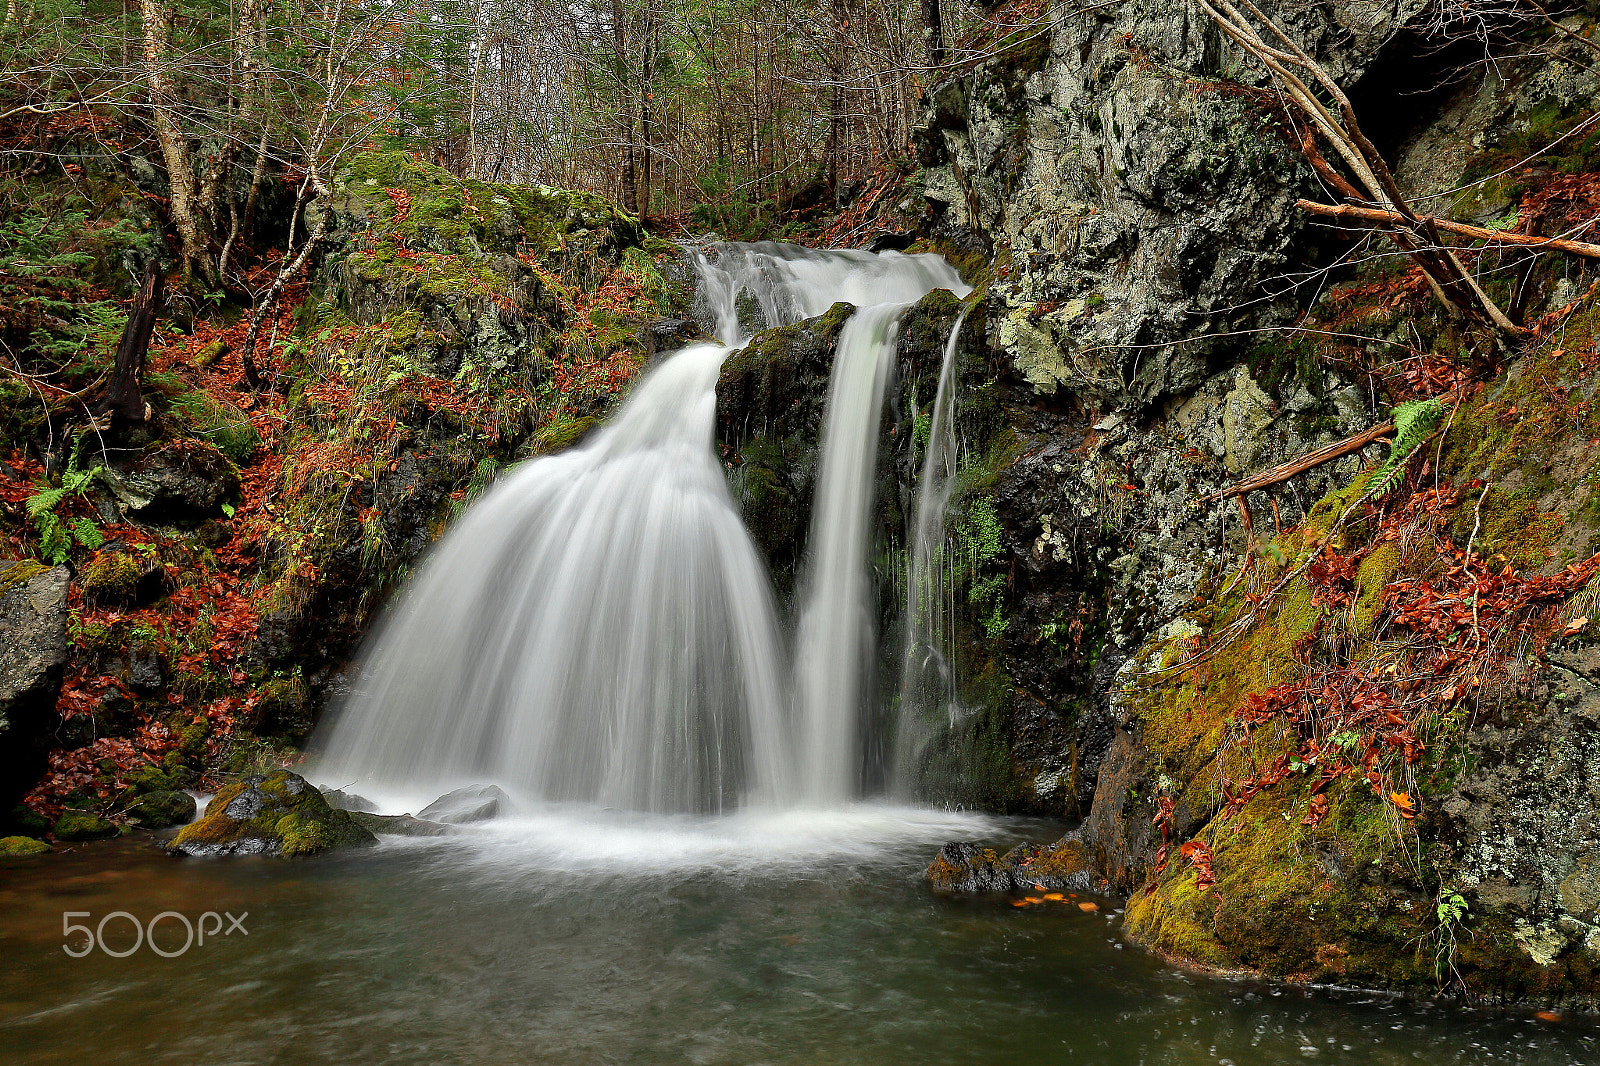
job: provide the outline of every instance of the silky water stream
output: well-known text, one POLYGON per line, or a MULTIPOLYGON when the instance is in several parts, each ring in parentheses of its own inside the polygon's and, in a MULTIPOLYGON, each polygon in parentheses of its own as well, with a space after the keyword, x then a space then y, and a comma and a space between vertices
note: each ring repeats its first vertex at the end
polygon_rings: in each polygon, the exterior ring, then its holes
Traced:
MULTIPOLYGON (((1576 1064, 1600 1062, 1600 1043, 1589 1023, 1464 1011, 1335 990, 1305 991, 1184 974, 1119 941, 1115 900, 1086 898, 1040 909, 933 897, 919 875, 940 842, 975 838, 997 847, 1059 836, 1061 825, 892 805, 863 798, 857 724, 876 636, 864 573, 875 441, 900 310, 933 288, 967 289, 940 258, 730 244, 695 262, 722 344, 700 344, 665 358, 591 442, 510 472, 442 540, 367 649, 357 689, 317 740, 312 776, 409 811, 456 783, 496 781, 517 799, 516 814, 437 838, 384 838, 378 847, 308 859, 175 860, 133 837, 39 860, 0 860, 0 1061, 55 1063, 926 1063, 1271 1064, 1287 1062, 1576 1064), (859 306, 841 338, 820 444, 819 481, 793 647, 784 638, 765 573, 711 450, 716 381, 722 360, 757 327, 818 315, 839 299, 859 306), (101 947, 80 958, 64 922, 99 928, 101 947), (203 945, 183 934, 219 915, 203 945), (166 914, 141 943, 132 927, 166 914)), ((944 691, 937 606, 911 600, 907 686, 944 691)), ((919 505, 915 567, 936 570, 942 484, 926 484, 919 505)), ((949 476, 949 436, 930 454, 923 479, 949 476)), ((947 423, 950 347, 935 407, 947 423)))

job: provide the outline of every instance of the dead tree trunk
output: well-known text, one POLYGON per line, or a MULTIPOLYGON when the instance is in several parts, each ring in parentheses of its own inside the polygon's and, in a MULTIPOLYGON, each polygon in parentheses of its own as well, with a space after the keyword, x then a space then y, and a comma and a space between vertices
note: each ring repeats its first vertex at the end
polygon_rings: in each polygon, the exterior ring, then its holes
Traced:
POLYGON ((153 262, 148 265, 116 352, 113 368, 102 408, 116 422, 129 425, 138 425, 146 421, 150 409, 142 397, 141 384, 146 355, 156 321, 163 287, 163 275, 157 263, 153 262))

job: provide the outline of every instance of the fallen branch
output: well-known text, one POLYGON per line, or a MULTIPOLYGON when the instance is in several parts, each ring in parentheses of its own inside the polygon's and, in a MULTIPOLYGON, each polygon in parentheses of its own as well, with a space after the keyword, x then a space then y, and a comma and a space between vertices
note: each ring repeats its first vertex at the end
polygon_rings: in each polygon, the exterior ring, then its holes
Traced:
MULTIPOLYGON (((1421 221, 1431 224, 1440 230, 1472 238, 1504 244, 1533 247, 1566 252, 1584 257, 1600 258, 1600 244, 1497 231, 1432 216, 1420 216, 1421 221)), ((1407 220, 1397 212, 1351 205, 1328 205, 1302 199, 1297 201, 1297 206, 1310 213, 1343 220, 1354 220, 1392 226, 1406 225, 1407 220)))
POLYGON ((1361 449, 1381 438, 1393 435, 1396 426, 1391 422, 1385 422, 1366 431, 1275 466, 1202 498, 1202 502, 1210 502, 1232 496, 1244 496, 1251 492, 1285 481, 1299 474, 1361 449))

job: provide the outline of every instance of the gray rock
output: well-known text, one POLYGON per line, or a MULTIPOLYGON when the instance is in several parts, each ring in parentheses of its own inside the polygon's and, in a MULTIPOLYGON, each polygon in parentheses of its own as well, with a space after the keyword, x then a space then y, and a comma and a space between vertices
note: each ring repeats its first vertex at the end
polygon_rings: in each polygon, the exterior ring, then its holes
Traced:
POLYGON ((924 873, 931 886, 940 891, 961 894, 988 894, 1035 890, 1062 891, 1093 891, 1096 880, 1086 861, 1085 848, 1075 835, 1069 834, 1051 845, 1021 844, 1002 855, 971 843, 953 842, 945 844, 924 873))
POLYGON ((352 812, 354 821, 375 834, 417 837, 427 837, 445 835, 455 832, 455 827, 440 822, 423 820, 409 815, 383 815, 366 812, 352 812))
POLYGON ((184 440, 150 451, 118 470, 106 470, 101 474, 126 512, 146 521, 202 521, 221 513, 221 505, 238 495, 240 484, 237 468, 219 449, 199 441, 184 440))
POLYGON ((479 785, 461 788, 446 794, 418 812, 417 819, 457 825, 489 820, 509 813, 512 807, 510 799, 501 789, 493 785, 479 785))
POLYGON ((680 349, 703 337, 698 324, 691 320, 659 318, 646 325, 639 333, 639 338, 648 355, 652 356, 680 349))
POLYGON ((322 789, 322 794, 331 807, 355 813, 373 813, 378 810, 377 806, 369 800, 356 794, 350 793, 337 789, 322 789))
POLYGON ((0 809, 8 809, 15 798, 27 789, 42 770, 45 750, 56 720, 55 708, 68 651, 66 635, 70 573, 65 567, 48 568, 36 563, 0 561, 0 672, 0 809))

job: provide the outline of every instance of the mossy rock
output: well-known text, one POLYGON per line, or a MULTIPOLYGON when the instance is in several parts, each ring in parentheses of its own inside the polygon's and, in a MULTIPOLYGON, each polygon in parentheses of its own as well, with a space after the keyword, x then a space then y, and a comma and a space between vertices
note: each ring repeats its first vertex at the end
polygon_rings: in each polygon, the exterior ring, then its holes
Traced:
POLYGON ((43 841, 23 836, 8 836, 0 839, 0 856, 27 856, 47 853, 52 850, 49 844, 43 841))
POLYGON ((279 771, 267 776, 251 775, 215 795, 202 819, 182 829, 166 847, 173 853, 205 857, 235 854, 305 856, 335 849, 375 843, 376 838, 345 811, 333 809, 320 791, 293 772, 279 771))
POLYGON ((117 825, 93 812, 68 809, 58 818, 52 830, 54 836, 61 841, 83 841, 101 839, 116 836, 121 831, 117 825))
POLYGON ((177 788, 179 774, 156 766, 147 766, 142 769, 126 776, 123 781, 137 792, 143 794, 168 792, 177 788))
POLYGON ((584 439, 597 423, 597 419, 592 416, 575 418, 560 418, 533 434, 529 444, 529 453, 536 456, 554 454, 569 449, 584 439))
POLYGON ((160 829, 189 823, 195 817, 197 806, 193 797, 183 791, 172 790, 148 793, 126 811, 129 816, 136 819, 142 827, 149 829, 160 829))
POLYGON ((85 599, 91 603, 107 604, 126 603, 134 599, 141 575, 140 567, 129 554, 118 550, 110 549, 98 552, 84 569, 79 578, 79 584, 85 599))

